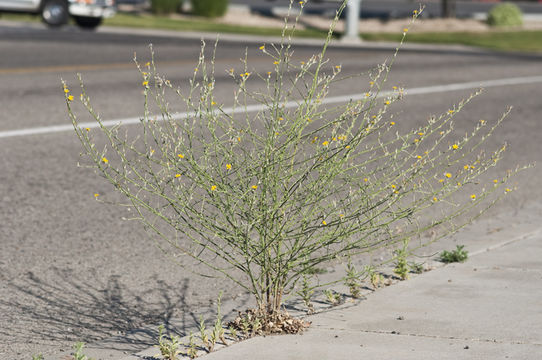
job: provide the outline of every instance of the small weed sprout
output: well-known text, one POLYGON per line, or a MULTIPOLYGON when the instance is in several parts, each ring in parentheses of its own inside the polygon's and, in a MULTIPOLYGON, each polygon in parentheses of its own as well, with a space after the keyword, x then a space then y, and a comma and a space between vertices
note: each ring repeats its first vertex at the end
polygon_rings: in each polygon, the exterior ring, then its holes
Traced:
POLYGON ((225 331, 223 326, 221 310, 221 302, 222 292, 220 292, 220 293, 217 300, 217 314, 216 318, 211 335, 211 342, 214 348, 214 345, 217 339, 221 341, 224 345, 228 345, 224 336, 225 335, 225 331))
POLYGON ((376 290, 380 285, 382 281, 381 275, 376 271, 375 267, 371 265, 367 265, 366 267, 365 265, 365 271, 368 275, 371 284, 374 290, 376 290))
POLYGON ((408 242, 409 241, 405 240, 402 247, 394 252, 395 260, 395 267, 393 271, 402 281, 408 279, 409 267, 407 262, 407 258, 409 254, 408 249, 408 242))
POLYGON ((308 274, 303 274, 301 288, 302 289, 296 293, 302 298, 303 302, 307 309, 307 314, 310 314, 309 315, 314 313, 314 306, 311 301, 312 297, 314 294, 314 287, 311 285, 308 274))
MULTIPOLYGON (((127 199, 125 204, 156 238, 163 250, 173 258, 191 259, 210 269, 218 276, 229 279, 251 294, 257 303, 256 316, 261 324, 276 323, 285 318, 282 306, 284 294, 291 292, 307 271, 339 257, 369 253, 385 247, 392 248, 422 233, 438 228, 440 234, 418 245, 424 246, 464 227, 505 194, 500 188, 520 169, 509 171, 495 184, 486 182, 482 176, 499 162, 506 147, 484 149, 485 143, 509 111, 491 125, 484 120, 477 123, 469 133, 459 135, 453 129, 453 119, 480 91, 476 92, 440 114, 431 116, 422 126, 399 132, 394 125, 399 120, 390 110, 404 96, 404 90, 395 86, 386 92, 388 75, 398 53, 398 49, 390 58, 360 79, 360 96, 353 95, 351 101, 332 106, 326 105, 326 98, 341 79, 341 66, 330 64, 326 57, 335 26, 347 2, 342 2, 320 52, 301 64, 293 60, 292 39, 301 11, 293 24, 286 23, 279 43, 257 46, 270 67, 265 75, 252 71, 245 56, 240 73, 234 69, 227 72, 235 89, 231 109, 221 104, 215 94, 215 56, 203 47, 188 86, 178 87, 158 72, 151 48, 152 61, 144 65, 134 59, 141 74, 144 110, 136 131, 141 135, 133 138, 119 126, 109 128, 93 107, 80 76, 82 104, 100 128, 97 132, 79 122, 73 106, 75 97, 64 81, 63 88, 69 115, 82 146, 83 164, 91 167, 127 199), (171 96, 177 96, 187 112, 182 116, 175 114, 170 105, 171 96), (106 147, 97 144, 106 139, 106 147)), ((412 17, 413 22, 421 13, 417 10, 412 17)))
POLYGON ((159 341, 158 347, 161 354, 164 360, 177 360, 180 353, 179 347, 181 344, 179 340, 179 336, 170 336, 169 339, 164 335, 164 325, 160 325, 158 328, 159 333, 159 337, 158 341, 159 341))
POLYGON ((446 263, 461 262, 461 263, 466 261, 468 257, 468 251, 464 249, 464 245, 457 245, 455 250, 450 251, 444 250, 440 255, 440 261, 446 263))
POLYGON ((324 291, 324 295, 325 295, 327 300, 332 306, 336 306, 342 303, 342 298, 341 294, 334 291, 330 289, 325 289, 324 291))
POLYGON ((419 274, 423 273, 424 269, 424 267, 423 263, 417 263, 413 261, 408 263, 408 266, 411 272, 415 274, 419 274))
POLYGON ((234 327, 230 325, 228 328, 228 332, 233 341, 239 340, 238 339, 237 329, 234 327))
POLYGON ((344 280, 345 284, 349 289, 351 296, 355 299, 360 298, 361 294, 361 287, 362 285, 360 279, 360 275, 357 271, 351 260, 351 256, 348 256, 348 260, 346 266, 346 276, 344 280))
POLYGON ((44 360, 44 357, 41 353, 39 354, 32 355, 32 360, 44 360))
POLYGON ((85 344, 84 342, 76 342, 73 347, 74 351, 73 356, 73 360, 92 360, 92 359, 86 356, 83 352, 83 351, 85 344))
POLYGON ((200 315, 199 320, 199 325, 200 337, 204 347, 208 349, 210 348, 209 339, 207 333, 205 322, 205 321, 202 315, 200 315))
POLYGON ((187 354, 190 359, 195 359, 197 356, 198 348, 196 343, 195 342, 194 336, 192 332, 190 332, 189 339, 188 349, 187 354))

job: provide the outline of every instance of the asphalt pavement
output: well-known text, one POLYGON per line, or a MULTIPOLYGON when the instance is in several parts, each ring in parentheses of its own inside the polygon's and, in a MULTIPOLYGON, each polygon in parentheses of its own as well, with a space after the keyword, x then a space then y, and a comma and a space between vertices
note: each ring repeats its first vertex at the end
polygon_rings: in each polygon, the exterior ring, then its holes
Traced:
MULTIPOLYGON (((0 147, 1 151, 0 192, 0 359, 27 359, 39 351, 49 355, 64 353, 77 340, 93 343, 116 336, 121 337, 141 328, 184 318, 176 331, 182 335, 194 326, 197 310, 208 308, 220 289, 225 290, 225 300, 231 302, 230 312, 249 303, 244 294, 218 279, 205 279, 183 272, 163 259, 163 255, 141 228, 126 220, 130 214, 94 201, 95 191, 114 201, 114 191, 92 172, 78 167, 80 145, 68 126, 60 78, 66 79, 72 88, 76 88, 75 72, 82 72, 96 109, 108 120, 136 118, 142 113, 141 80, 131 61, 136 50, 141 61, 149 60, 148 43, 154 43, 159 69, 183 87, 192 73, 199 49, 200 40, 161 33, 133 34, 104 29, 97 33, 82 32, 72 28, 55 31, 33 27, 0 24, 0 53, 8 55, 0 57, 0 147), (50 129, 48 133, 37 132, 38 127, 50 129), (23 135, 10 132, 26 129, 23 135)), ((510 150, 503 160, 501 170, 539 161, 542 153, 540 140, 542 105, 540 101, 541 84, 536 79, 542 75, 539 55, 501 53, 460 47, 451 49, 406 47, 395 64, 389 83, 407 87, 407 96, 395 109, 403 121, 397 126, 405 130, 424 122, 429 115, 445 111, 480 85, 486 84, 487 89, 456 121, 457 134, 462 134, 481 119, 496 120, 509 104, 515 107, 508 119, 489 141, 487 146, 495 148, 506 140, 510 150)), ((542 196, 541 171, 534 167, 515 179, 518 190, 486 215, 498 220, 492 228, 518 229, 516 224, 535 223, 542 213, 538 205, 542 196)), ((257 49, 264 39, 249 38, 224 40, 217 53, 217 98, 226 105, 231 104, 233 85, 225 73, 231 66, 241 70, 240 58, 247 48, 250 70, 264 72, 272 65, 257 49)), ((340 63, 345 73, 366 72, 393 54, 393 46, 381 44, 355 47, 338 46, 329 48, 330 69, 340 63)), ((138 341, 113 346, 115 355, 135 353, 153 344, 153 332, 143 332, 138 341)), ((335 87, 331 96, 361 94, 368 88, 368 81, 347 81, 335 87)), ((311 44, 294 45, 294 60, 306 61, 318 48, 311 44)), ((384 291, 397 291, 423 282, 422 277, 430 276, 434 284, 440 280, 432 272, 384 291)), ((457 267, 457 279, 465 279, 464 266, 475 266, 474 261, 457 267)), ((344 333, 362 328, 346 324, 344 333)), ((172 108, 183 112, 183 107, 175 103, 172 108)), ((520 262, 510 266, 528 267, 520 262)), ((494 332, 503 341, 510 340, 494 332)), ((364 347, 372 342, 361 340, 364 347)))

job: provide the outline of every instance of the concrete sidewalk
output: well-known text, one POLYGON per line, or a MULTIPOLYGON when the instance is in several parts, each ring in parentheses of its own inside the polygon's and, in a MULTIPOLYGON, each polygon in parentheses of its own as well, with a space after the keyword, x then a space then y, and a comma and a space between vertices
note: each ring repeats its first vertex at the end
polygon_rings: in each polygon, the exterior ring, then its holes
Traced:
POLYGON ((534 232, 522 239, 470 257, 465 264, 452 264, 375 292, 355 306, 341 308, 311 316, 312 326, 303 335, 258 337, 234 345, 204 356, 205 360, 228 359, 257 359, 261 360, 292 359, 417 359, 542 359, 542 233, 534 232))

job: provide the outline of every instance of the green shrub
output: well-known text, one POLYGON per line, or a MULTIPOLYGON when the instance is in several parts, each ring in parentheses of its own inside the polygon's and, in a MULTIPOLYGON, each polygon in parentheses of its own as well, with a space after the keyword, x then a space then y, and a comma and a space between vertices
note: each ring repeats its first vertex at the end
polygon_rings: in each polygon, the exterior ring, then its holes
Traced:
POLYGON ((495 6, 490 10, 488 14, 487 23, 491 26, 521 26, 523 23, 523 15, 521 9, 517 5, 510 3, 504 3, 495 6))
POLYGON ((464 245, 457 245, 455 250, 449 251, 445 250, 441 253, 440 257, 440 261, 446 263, 460 262, 464 262, 467 260, 468 256, 468 251, 464 249, 464 245))
POLYGON ((151 0, 151 9, 152 13, 157 14, 169 14, 178 12, 181 6, 182 2, 182 0, 151 0))
MULTIPOLYGON (((158 72, 153 62, 137 65, 142 77, 144 112, 136 128, 124 133, 119 126, 107 127, 93 107, 81 80, 81 103, 97 122, 98 132, 81 125, 71 105, 75 98, 64 83, 68 112, 83 147, 84 161, 125 197, 132 214, 161 242, 160 248, 176 259, 193 259, 222 277, 229 279, 253 295, 258 307, 248 315, 255 326, 246 327, 242 317, 240 330, 258 332, 270 324, 284 321, 282 307, 284 294, 294 294, 307 275, 327 262, 346 256, 401 247, 403 259, 417 247, 436 241, 470 223, 507 192, 501 188, 516 171, 507 172, 493 182, 485 180, 486 173, 499 162, 505 147, 486 149, 484 145, 506 114, 493 123, 483 120, 476 122, 470 132, 460 134, 453 131, 453 119, 479 91, 438 115, 431 116, 420 126, 404 130, 394 124, 402 120, 393 105, 404 96, 404 90, 386 83, 395 56, 358 81, 366 84, 366 92, 343 103, 326 104, 327 95, 342 77, 340 64, 330 64, 325 55, 337 16, 320 52, 301 62, 293 61, 289 30, 285 29, 282 41, 276 44, 257 46, 270 67, 261 74, 251 72, 245 57, 242 70, 230 69, 231 84, 235 87, 231 109, 215 96, 214 57, 207 59, 203 47, 188 86, 175 85, 158 72), (171 109, 172 96, 177 96, 188 112, 176 115, 171 109), (411 238, 416 238, 415 245, 407 249, 411 238), (435 230, 433 237, 419 236, 435 230)), ((371 279, 376 285, 378 275, 371 266, 371 279)), ((392 262, 398 257, 394 254, 385 261, 392 262)), ((307 290, 303 297, 311 299, 307 290)))
POLYGON ((222 16, 226 13, 228 6, 228 0, 191 0, 192 12, 194 15, 213 18, 214 17, 218 17, 222 16))

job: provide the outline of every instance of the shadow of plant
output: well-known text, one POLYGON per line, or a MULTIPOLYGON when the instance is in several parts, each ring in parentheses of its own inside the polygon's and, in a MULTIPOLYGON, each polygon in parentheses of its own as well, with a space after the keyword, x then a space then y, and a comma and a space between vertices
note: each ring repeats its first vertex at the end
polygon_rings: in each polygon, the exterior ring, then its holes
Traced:
MULTIPOLYGON (((90 342, 117 335, 122 335, 145 324, 168 323, 176 312, 185 313, 187 306, 185 299, 189 283, 189 279, 183 279, 180 286, 173 286, 157 279, 152 288, 143 286, 138 289, 130 289, 122 283, 119 276, 111 275, 105 283, 96 282, 86 283, 74 277, 71 271, 65 271, 55 268, 55 282, 50 282, 30 271, 26 275, 8 281, 6 285, 8 296, 0 299, 0 323, 8 325, 0 327, 0 336, 7 341, 31 341, 39 343, 69 343, 79 340, 90 342)), ((139 336, 140 342, 132 345, 148 346, 153 345, 155 340, 144 336, 139 336)))

